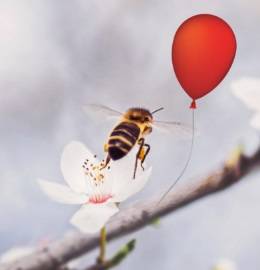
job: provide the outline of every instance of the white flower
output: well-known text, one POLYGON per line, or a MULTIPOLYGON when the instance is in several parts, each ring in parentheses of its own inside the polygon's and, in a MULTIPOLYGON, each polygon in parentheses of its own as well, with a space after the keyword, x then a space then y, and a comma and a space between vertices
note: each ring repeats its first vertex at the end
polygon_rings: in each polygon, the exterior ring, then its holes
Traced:
POLYGON ((220 260, 214 267, 213 270, 235 270, 237 269, 235 263, 233 261, 225 259, 220 260))
POLYGON ((63 185, 56 183, 43 180, 39 180, 39 184, 45 193, 54 200, 61 203, 72 204, 82 204, 81 208, 75 213, 70 222, 84 233, 93 233, 99 231, 111 217, 119 211, 116 203, 121 202, 125 200, 139 191, 144 187, 150 176, 151 172, 151 167, 143 171, 140 165, 138 166, 135 179, 133 179, 134 168, 136 153, 136 147, 132 150, 123 158, 114 162, 113 161, 104 169, 100 170, 103 162, 99 162, 93 154, 81 143, 75 141, 67 145, 64 149, 61 160, 61 171, 68 186, 63 185))
POLYGON ((253 117, 250 122, 251 126, 255 128, 260 130, 260 79, 255 78, 245 77, 233 82, 232 81, 231 87, 232 91, 236 97, 243 101, 248 108, 254 111, 254 113, 253 117))

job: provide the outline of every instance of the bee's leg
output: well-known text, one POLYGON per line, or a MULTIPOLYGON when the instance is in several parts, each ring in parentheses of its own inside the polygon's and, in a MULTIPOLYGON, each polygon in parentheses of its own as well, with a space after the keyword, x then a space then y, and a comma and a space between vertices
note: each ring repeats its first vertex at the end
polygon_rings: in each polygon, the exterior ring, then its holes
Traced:
POLYGON ((147 156, 150 151, 151 148, 149 144, 144 144, 143 148, 143 152, 142 150, 141 153, 142 155, 140 156, 141 162, 141 166, 144 171, 144 169, 143 164, 147 156), (144 152, 144 147, 146 147, 146 149, 144 152))
POLYGON ((140 146, 138 151, 136 155, 136 157, 134 171, 133 179, 135 179, 136 173, 138 162, 138 160, 143 149, 144 143, 144 138, 140 138, 138 142, 138 143, 140 146))
POLYGON ((99 169, 102 170, 105 168, 106 168, 109 163, 111 159, 110 155, 108 154, 106 158, 105 164, 99 169))
POLYGON ((106 142, 104 145, 104 152, 108 152, 108 144, 106 142))

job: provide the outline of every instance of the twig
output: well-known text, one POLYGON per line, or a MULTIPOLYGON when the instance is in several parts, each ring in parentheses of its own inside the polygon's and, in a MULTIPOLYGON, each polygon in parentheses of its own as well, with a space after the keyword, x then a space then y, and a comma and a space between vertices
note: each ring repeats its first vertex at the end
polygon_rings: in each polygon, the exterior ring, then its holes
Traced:
MULTIPOLYGON (((161 195, 152 200, 137 204, 120 212, 107 226, 108 235, 107 233, 108 240, 115 239, 138 230, 152 222, 155 219, 166 215, 207 196, 225 189, 238 182, 243 176, 251 171, 256 164, 260 162, 260 148, 252 157, 247 157, 243 155, 239 155, 234 159, 230 160, 220 169, 212 173, 207 177, 193 184, 189 184, 182 189, 176 188, 160 203, 159 207, 155 207, 161 195)), ((61 240, 38 252, 19 260, 12 264, 0 267, 0 270, 36 270, 55 269, 59 266, 86 253, 95 248, 99 245, 99 235, 85 235, 75 232, 66 236, 61 240)))
POLYGON ((134 239, 130 241, 125 245, 121 248, 119 250, 112 258, 102 263, 104 264, 102 265, 98 263, 89 267, 85 268, 85 270, 107 270, 112 268, 118 265, 132 252, 135 247, 136 240, 134 239))

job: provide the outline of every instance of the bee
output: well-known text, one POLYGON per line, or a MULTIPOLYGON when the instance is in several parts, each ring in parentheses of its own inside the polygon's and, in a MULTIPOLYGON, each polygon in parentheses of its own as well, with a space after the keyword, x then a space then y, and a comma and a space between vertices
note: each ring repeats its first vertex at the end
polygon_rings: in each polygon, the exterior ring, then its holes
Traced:
POLYGON ((103 105, 93 104, 89 104, 84 107, 85 112, 109 118, 115 118, 119 120, 117 125, 113 129, 110 134, 107 141, 104 146, 104 150, 107 154, 107 155, 103 169, 107 166, 111 160, 111 159, 115 161, 125 157, 137 144, 139 147, 136 156, 134 168, 133 178, 135 178, 139 159, 141 162, 141 166, 144 170, 143 164, 151 148, 151 146, 145 142, 145 137, 152 132, 153 128, 167 132, 180 133, 178 132, 189 134, 191 133, 191 129, 180 122, 174 122, 158 121, 154 120, 153 115, 163 109, 162 107, 153 111, 143 108, 134 107, 129 109, 124 113, 119 112, 103 105))

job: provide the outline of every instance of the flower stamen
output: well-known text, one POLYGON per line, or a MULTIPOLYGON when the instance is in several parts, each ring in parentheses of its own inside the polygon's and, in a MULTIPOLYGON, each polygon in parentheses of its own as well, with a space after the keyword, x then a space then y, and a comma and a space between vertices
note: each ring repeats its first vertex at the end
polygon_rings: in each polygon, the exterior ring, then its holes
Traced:
MULTIPOLYGON (((97 186, 104 183, 104 174, 100 172, 102 171, 101 168, 103 168, 103 161, 99 163, 95 164, 91 163, 89 165, 89 161, 87 158, 84 162, 84 163, 82 166, 84 170, 85 175, 89 177, 90 181, 92 181, 95 186, 97 186)), ((94 158, 96 156, 95 154, 94 158)))

